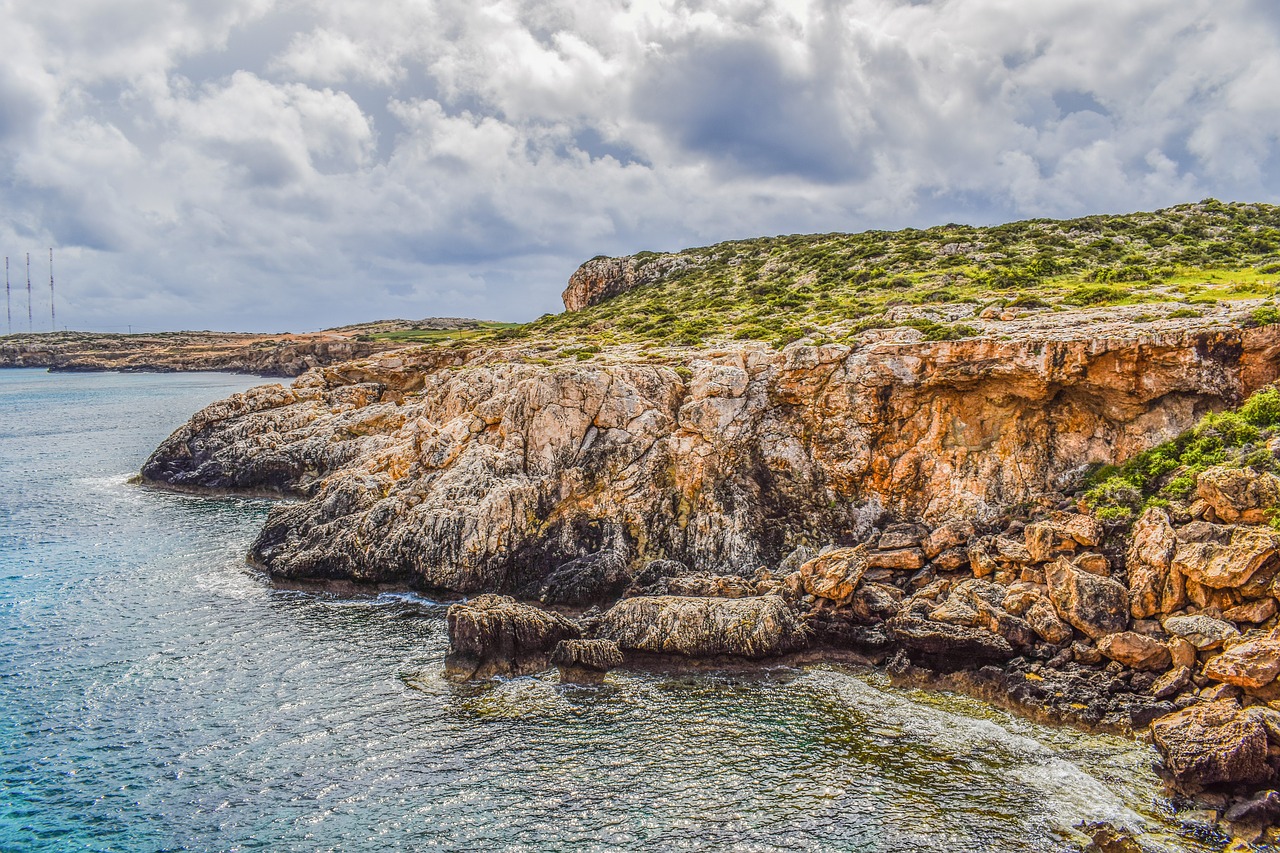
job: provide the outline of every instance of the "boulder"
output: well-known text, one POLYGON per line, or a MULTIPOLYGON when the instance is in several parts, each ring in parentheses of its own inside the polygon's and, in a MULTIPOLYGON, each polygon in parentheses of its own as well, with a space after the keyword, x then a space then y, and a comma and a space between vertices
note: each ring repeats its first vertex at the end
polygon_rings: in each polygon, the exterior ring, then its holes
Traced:
POLYGON ((1172 637, 1167 644, 1171 654, 1171 664, 1174 668, 1185 667, 1191 668, 1195 666, 1197 661, 1196 648, 1187 640, 1181 637, 1172 637))
POLYGON ((1224 611, 1223 616, 1225 620, 1255 624, 1264 622, 1277 614, 1277 600, 1272 597, 1266 597, 1242 604, 1224 611))
POLYGON ((927 558, 933 560, 943 553, 966 545, 975 533, 972 523, 964 520, 955 520, 944 524, 934 529, 923 541, 922 548, 927 558))
POLYGON ((1028 524, 1023 531, 1025 547, 1033 562, 1047 562, 1060 551, 1073 551, 1079 546, 1095 546, 1101 541, 1103 534, 1101 524, 1091 516, 1076 513, 1054 512, 1049 519, 1028 524))
POLYGON ((1079 554, 1072 559, 1072 565, 1082 571, 1104 577, 1109 577, 1111 573, 1111 567, 1110 562, 1104 554, 1093 552, 1084 552, 1079 554))
POLYGON ((1173 570, 1202 585, 1214 589, 1223 589, 1242 586, 1262 567, 1280 554, 1280 533, 1263 528, 1241 526, 1231 529, 1230 538, 1226 543, 1214 541, 1181 542, 1177 547, 1172 564, 1173 570))
POLYGON ((563 669, 578 669, 599 672, 606 672, 623 664, 624 656, 616 643, 612 640, 600 639, 575 639, 559 641, 551 655, 550 662, 563 669))
POLYGON ((850 607, 854 617, 864 623, 882 621, 895 615, 898 610, 902 595, 902 591, 892 586, 864 581, 856 591, 850 603, 850 607))
POLYGON ((1125 630, 1129 620, 1128 590, 1115 581, 1078 570, 1065 558, 1061 557, 1046 566, 1046 579, 1049 589, 1049 597, 1061 618, 1093 639, 1109 634, 1125 630))
POLYGON ((934 658, 938 658, 960 663, 969 663, 980 660, 1006 660, 1014 656, 1014 649, 1004 637, 985 629, 940 622, 916 617, 905 612, 900 613, 885 623, 886 630, 892 639, 907 649, 934 658))
POLYGON ((1259 689, 1275 681, 1280 672, 1280 640, 1261 639, 1243 642, 1232 647, 1223 653, 1206 661, 1203 675, 1214 680, 1253 690, 1259 689))
POLYGON ((666 559, 656 559, 648 562, 644 567, 634 578, 628 592, 630 594, 643 594, 644 590, 665 579, 682 577, 693 573, 685 564, 678 561, 666 559))
POLYGON ((969 560, 974 577, 983 578, 991 576, 998 568, 989 541, 980 541, 971 545, 968 552, 969 560))
POLYGON ((1171 665, 1171 657, 1169 649, 1162 643, 1157 640, 1132 631, 1126 631, 1107 635, 1097 641, 1097 647, 1105 656, 1135 670, 1144 671, 1164 671, 1171 665))
POLYGON ((1059 618, 1052 604, 1047 598, 1037 597, 1024 613, 1023 617, 1035 633, 1041 637, 1044 641, 1053 645, 1059 645, 1072 638, 1072 630, 1070 626, 1059 618))
POLYGON ((956 571, 965 568, 969 563, 968 551, 960 547, 954 547, 944 551, 933 558, 932 564, 938 571, 956 571))
POLYGON ((548 654, 562 640, 579 638, 580 630, 576 624, 561 615, 519 602, 508 596, 485 594, 450 606, 446 614, 450 651, 445 661, 446 673, 453 678, 466 679, 525 673, 545 668, 548 654))
POLYGON ((621 596, 633 580, 626 557, 614 551, 600 551, 567 562, 554 569, 543 581, 536 595, 540 601, 550 604, 582 605, 612 601, 621 596))
POLYGON ((1150 691, 1153 696, 1158 699, 1172 698, 1181 692, 1190 684, 1192 672, 1188 666, 1178 666, 1162 675, 1152 684, 1150 691))
POLYGON ((868 568, 866 545, 834 549, 805 562, 799 569, 801 588, 807 593, 816 597, 833 601, 838 605, 848 604, 868 568))
POLYGON ((1197 478, 1196 492, 1198 497, 1212 507, 1218 519, 1229 523, 1240 522, 1248 524, 1258 524, 1267 522, 1267 511, 1280 504, 1280 480, 1270 473, 1256 471, 1250 468, 1233 468, 1218 466, 1203 471, 1197 478))
POLYGON ((1271 769, 1267 762, 1267 734, 1262 722, 1244 712, 1231 700, 1196 705, 1156 720, 1151 726, 1154 740, 1175 783, 1184 790, 1196 791, 1210 785, 1261 782, 1271 777, 1271 769))
POLYGON ((1167 512, 1163 508, 1151 507, 1146 510, 1133 527, 1127 559, 1131 614, 1135 618, 1145 618, 1179 609, 1187 602, 1183 576, 1172 568, 1173 557, 1178 544, 1167 512))
POLYGON ((703 598, 668 596, 647 596, 624 599, 605 613, 596 629, 596 637, 615 641, 620 649, 657 654, 697 657, 733 656, 748 658, 763 658, 787 652, 803 646, 806 640, 804 629, 794 612, 779 595, 766 595, 752 598, 703 598))
POLYGON ((1225 812, 1223 819, 1230 824, 1258 829, 1280 823, 1280 794, 1273 790, 1267 790, 1260 793, 1248 800, 1234 804, 1225 812))
POLYGON ((924 552, 918 548, 908 548, 899 550, 870 552, 867 556, 868 567, 889 569, 901 571, 914 571, 923 567, 926 562, 924 552))
POLYGON ((1228 622, 1199 614, 1191 616, 1171 616, 1165 619, 1162 624, 1165 630, 1170 634, 1188 641, 1198 650, 1209 650, 1220 647, 1226 640, 1239 636, 1239 631, 1228 622))
POLYGON ((892 551, 920 547, 928 533, 927 528, 917 524, 907 523, 891 524, 884 530, 876 544, 877 549, 881 551, 892 551))

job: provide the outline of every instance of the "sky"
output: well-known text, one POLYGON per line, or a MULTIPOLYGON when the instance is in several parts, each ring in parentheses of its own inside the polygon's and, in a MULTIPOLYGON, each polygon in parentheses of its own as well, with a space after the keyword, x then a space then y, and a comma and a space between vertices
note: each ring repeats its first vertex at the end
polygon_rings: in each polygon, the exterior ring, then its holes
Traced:
POLYGON ((1207 198, 1275 203, 1280 195, 1280 5, 1268 0, 814 0, 377 0, 0 0, 0 253, 9 257, 14 331, 26 331, 26 254, 32 255, 34 329, 49 329, 48 251, 54 248, 58 327, 108 331, 178 329, 301 331, 390 317, 459 316, 518 321, 561 310, 560 293, 577 264, 595 255, 682 248, 762 235, 901 228, 1145 210, 1207 198))

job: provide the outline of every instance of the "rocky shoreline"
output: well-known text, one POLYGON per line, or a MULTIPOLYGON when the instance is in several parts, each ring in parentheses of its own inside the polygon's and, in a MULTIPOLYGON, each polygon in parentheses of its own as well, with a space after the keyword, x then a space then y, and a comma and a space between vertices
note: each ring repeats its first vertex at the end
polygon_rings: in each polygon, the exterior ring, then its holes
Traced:
POLYGON ((181 332, 156 335, 105 335, 67 332, 6 336, 0 343, 0 367, 41 367, 60 372, 107 371, 136 372, 169 372, 214 371, 251 374, 266 377, 296 377, 316 367, 364 358, 396 346, 384 342, 358 341, 351 335, 336 332, 277 335, 201 332, 181 332))
POLYGON ((283 583, 387 584, 467 597, 449 612, 452 677, 479 678, 559 667, 566 679, 595 680, 612 668, 661 660, 690 662, 840 660, 884 667, 896 682, 959 690, 1049 721, 1152 738, 1173 792, 1209 809, 1240 839, 1255 840, 1280 818, 1280 639, 1280 536, 1265 523, 1280 498, 1280 480, 1266 472, 1221 466, 1200 472, 1190 503, 1150 507, 1132 524, 1097 519, 1079 499, 1089 463, 1114 463, 1190 427, 1205 413, 1233 406, 1277 378, 1280 329, 1214 326, 1087 340, 1087 312, 1043 317, 1027 337, 928 342, 909 336, 872 336, 857 346, 800 342, 780 351, 749 343, 698 350, 606 349, 591 358, 555 361, 527 348, 421 348, 315 369, 288 386, 262 386, 205 408, 170 437, 143 466, 143 480, 182 489, 266 493, 300 499, 276 506, 251 549, 250 560, 283 583))

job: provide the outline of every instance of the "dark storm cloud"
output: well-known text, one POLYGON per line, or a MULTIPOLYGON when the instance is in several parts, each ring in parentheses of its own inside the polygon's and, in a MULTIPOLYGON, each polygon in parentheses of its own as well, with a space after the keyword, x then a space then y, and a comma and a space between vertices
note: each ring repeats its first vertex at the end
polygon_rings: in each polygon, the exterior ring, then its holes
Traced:
POLYGON ((794 175, 817 181, 842 181, 857 177, 865 167, 854 145, 841 132, 841 117, 827 89, 833 82, 787 71, 769 44, 743 36, 688 39, 654 59, 642 75, 633 95, 637 118, 655 123, 686 150, 709 162, 761 175, 794 175))

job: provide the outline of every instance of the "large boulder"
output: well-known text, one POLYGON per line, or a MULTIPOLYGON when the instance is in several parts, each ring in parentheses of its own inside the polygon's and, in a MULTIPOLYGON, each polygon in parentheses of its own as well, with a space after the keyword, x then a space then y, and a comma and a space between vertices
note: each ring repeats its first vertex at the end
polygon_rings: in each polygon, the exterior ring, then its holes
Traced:
POLYGON ((1133 526, 1127 562, 1131 613, 1134 618, 1141 619, 1180 609, 1186 602, 1186 592, 1183 576, 1172 569, 1173 558, 1178 544, 1167 512, 1162 508, 1150 507, 1133 526))
POLYGON ((922 544, 922 549, 928 559, 933 560, 945 552, 966 545, 975 534, 975 530, 972 523, 966 520, 954 520, 945 523, 935 529, 927 536, 922 544))
POLYGON ((452 678, 465 679, 526 673, 546 668, 548 655, 561 640, 579 638, 580 630, 576 624, 561 615, 519 602, 508 596, 486 594, 449 606, 447 620, 450 650, 445 662, 446 672, 452 678))
POLYGON ((866 546, 860 546, 834 549, 807 561, 799 569, 801 586, 805 593, 843 605, 849 603, 868 567, 866 546))
POLYGON ((1255 691, 1274 682, 1280 673, 1280 640, 1260 639, 1243 642, 1234 646, 1225 652, 1207 661, 1204 670, 1205 677, 1255 691))
POLYGON ((987 629, 961 625, 920 618, 908 612, 901 612, 884 624, 890 638, 909 650, 933 659, 961 665, 997 660, 1007 660, 1014 655, 1013 647, 1006 638, 987 629))
POLYGON ((1097 643, 1097 648, 1107 657, 1135 670, 1144 671, 1163 671, 1169 668, 1171 661, 1171 654, 1166 645, 1153 638, 1130 631, 1125 631, 1101 637, 1097 643))
POLYGON ((1219 466, 1204 470, 1197 478, 1197 496, 1211 506, 1219 520, 1230 523, 1239 522, 1249 524, 1263 523, 1267 521, 1267 511, 1275 508, 1280 502, 1280 479, 1269 473, 1256 471, 1249 468, 1234 468, 1219 466))
POLYGON ((1107 634, 1126 630, 1129 620, 1128 590, 1116 581, 1079 570, 1066 559, 1061 557, 1046 566, 1045 574, 1050 599, 1061 618, 1091 638, 1096 639, 1107 634))
POLYGON ((1268 738, 1265 726, 1255 717, 1244 712, 1233 701, 1227 700, 1193 706, 1155 721, 1151 727, 1155 742, 1176 784, 1184 790, 1195 791, 1211 785, 1262 782, 1271 777, 1272 771, 1267 761, 1268 738))
POLYGON ((731 656, 749 658, 763 658, 791 651, 804 645, 806 638, 803 626, 782 597, 774 594, 750 598, 709 598, 662 596, 642 596, 623 600, 606 612, 596 628, 596 637, 615 641, 622 650, 691 657, 731 656))
POLYGON ((1265 528, 1241 526, 1230 529, 1228 541, 1202 541, 1180 542, 1175 552, 1171 569, 1212 590, 1243 586, 1260 569, 1280 554, 1280 534, 1265 528))
POLYGON ((1170 616, 1163 621, 1162 626, 1169 634, 1184 639, 1200 651, 1210 650, 1220 647, 1228 640, 1239 636, 1238 629, 1227 622, 1202 614, 1187 616, 1170 616))

